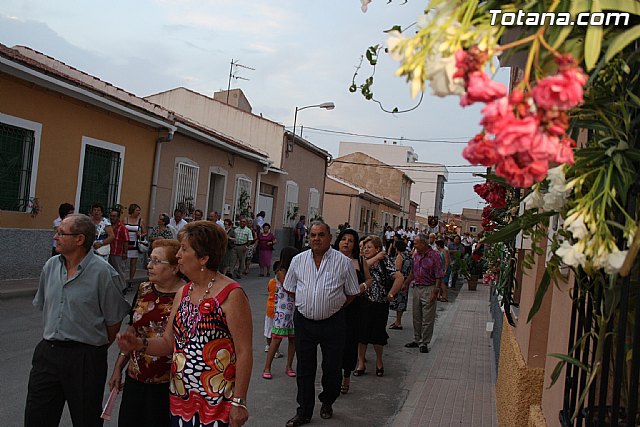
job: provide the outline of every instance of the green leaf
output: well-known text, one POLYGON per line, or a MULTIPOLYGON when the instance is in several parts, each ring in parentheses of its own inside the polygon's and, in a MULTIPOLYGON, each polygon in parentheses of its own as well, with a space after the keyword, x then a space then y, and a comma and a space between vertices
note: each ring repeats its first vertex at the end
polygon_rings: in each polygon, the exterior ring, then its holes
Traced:
MULTIPOLYGON (((603 36, 603 27, 601 26, 590 25, 587 28, 584 48, 586 71, 591 71, 595 66, 600 54, 603 36)), ((601 12, 600 0, 593 0, 591 11, 592 14, 601 12)))
POLYGON ((631 14, 640 15, 640 3, 636 0, 600 0, 600 4, 602 9, 607 10, 614 10, 622 12, 626 12, 631 14))
POLYGON ((550 277, 549 273, 546 269, 542 278, 536 291, 534 302, 530 310, 528 315, 527 322, 528 323, 532 320, 533 316, 537 313, 541 305, 550 283, 550 277))
POLYGON ((576 359, 565 354, 553 353, 548 354, 548 357, 549 356, 558 358, 567 363, 573 364, 573 365, 578 367, 586 372, 588 371, 588 367, 577 359, 576 359))
POLYGON ((631 90, 627 89, 627 94, 631 100, 632 100, 635 105, 633 105, 637 108, 640 108, 640 97, 639 97, 632 92, 631 90))
POLYGON ((640 25, 636 25, 628 30, 616 36, 610 41, 609 46, 605 54, 604 59, 606 63, 617 54, 631 43, 640 37, 640 25))
POLYGON ((382 31, 385 33, 388 33, 394 31, 402 32, 402 30, 401 26, 397 25, 394 25, 394 26, 387 30, 382 31))
POLYGON ((518 220, 514 220, 514 221, 507 225, 503 227, 499 230, 488 236, 483 239, 483 243, 497 243, 511 240, 511 239, 515 238, 522 228, 518 220))

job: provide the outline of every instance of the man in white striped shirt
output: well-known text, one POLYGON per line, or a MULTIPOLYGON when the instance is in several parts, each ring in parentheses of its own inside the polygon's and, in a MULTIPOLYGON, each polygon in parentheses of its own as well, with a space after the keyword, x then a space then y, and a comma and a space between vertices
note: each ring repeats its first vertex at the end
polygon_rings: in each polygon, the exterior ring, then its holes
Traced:
POLYGON ((339 252, 331 248, 331 237, 329 225, 321 221, 314 221, 309 231, 309 239, 311 250, 305 251, 294 257, 286 275, 283 286, 286 291, 295 295, 295 306, 294 321, 297 358, 297 401, 299 405, 296 416, 287 422, 287 427, 296 427, 310 422, 315 404, 315 377, 317 366, 317 346, 320 345, 323 359, 322 392, 318 395, 322 405, 320 414, 323 419, 331 418, 333 414, 332 404, 340 394, 342 357, 346 331, 345 314, 343 308, 351 302, 359 292, 359 287, 355 269, 351 260, 339 252))

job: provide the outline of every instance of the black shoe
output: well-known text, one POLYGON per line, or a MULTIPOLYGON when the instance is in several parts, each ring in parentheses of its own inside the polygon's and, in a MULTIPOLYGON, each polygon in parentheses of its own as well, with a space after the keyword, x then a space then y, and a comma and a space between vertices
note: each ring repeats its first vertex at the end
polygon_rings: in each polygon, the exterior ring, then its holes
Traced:
POLYGON ((329 419, 333 417, 333 412, 332 405, 330 404, 322 403, 322 405, 320 411, 320 417, 323 419, 329 419))
POLYGON ((287 427, 298 427, 305 424, 310 423, 311 419, 309 417, 305 417, 301 415, 296 415, 291 419, 287 421, 286 426, 287 427))
POLYGON ((409 348, 417 348, 420 346, 414 341, 411 342, 404 345, 406 346, 404 347, 409 348))
POLYGON ((419 347, 419 351, 422 353, 429 353, 429 350, 427 345, 422 345, 419 347))

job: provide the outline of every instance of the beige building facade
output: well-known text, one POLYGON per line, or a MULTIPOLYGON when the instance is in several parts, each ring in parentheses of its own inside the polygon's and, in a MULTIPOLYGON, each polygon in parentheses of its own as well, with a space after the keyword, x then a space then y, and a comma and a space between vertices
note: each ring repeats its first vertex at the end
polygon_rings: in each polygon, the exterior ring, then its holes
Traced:
POLYGON ((416 203, 418 215, 426 217, 431 216, 442 216, 442 209, 445 193, 445 185, 448 180, 448 170, 444 164, 418 162, 418 155, 412 147, 393 142, 386 142, 382 144, 346 142, 340 142, 339 151, 339 156, 360 152, 364 153, 385 163, 401 170, 409 176, 414 182, 411 188, 410 199, 416 203))

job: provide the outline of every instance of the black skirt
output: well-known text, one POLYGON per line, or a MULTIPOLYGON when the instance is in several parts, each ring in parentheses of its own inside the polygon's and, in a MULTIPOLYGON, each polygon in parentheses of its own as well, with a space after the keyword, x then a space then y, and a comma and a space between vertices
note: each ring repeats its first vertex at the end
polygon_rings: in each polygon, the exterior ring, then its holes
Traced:
POLYGON ((386 345, 389 337, 386 331, 386 326, 388 321, 389 311, 389 307, 388 303, 378 303, 365 300, 361 309, 361 321, 359 329, 359 343, 363 344, 386 345))

